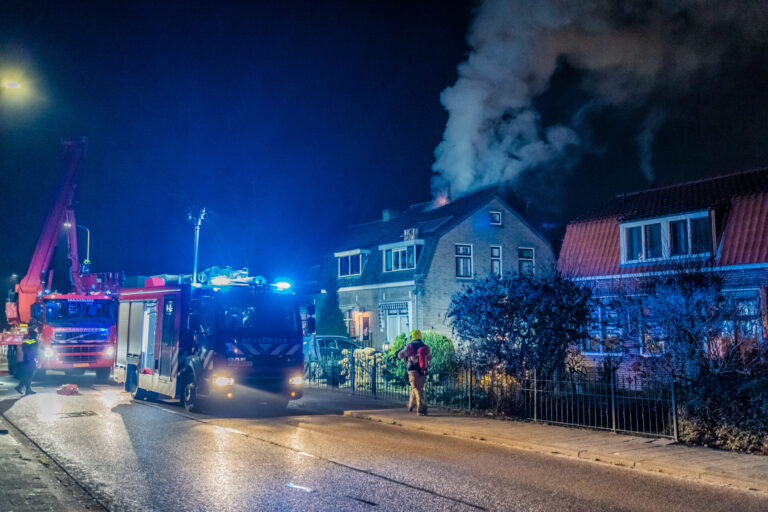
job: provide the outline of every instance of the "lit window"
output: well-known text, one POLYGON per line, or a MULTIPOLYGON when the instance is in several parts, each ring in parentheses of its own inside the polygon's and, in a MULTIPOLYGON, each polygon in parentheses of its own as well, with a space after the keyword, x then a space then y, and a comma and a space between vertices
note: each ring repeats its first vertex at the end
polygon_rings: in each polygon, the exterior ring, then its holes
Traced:
POLYGON ((490 224, 496 226, 501 226, 502 224, 502 215, 500 211, 491 211, 489 212, 490 218, 490 224))
POLYGON ((534 256, 534 249, 530 248, 518 248, 518 270, 520 274, 533 275, 535 267, 534 256))
POLYGON ((455 247, 456 261, 456 276, 462 278, 470 278, 473 276, 472 253, 472 245, 457 244, 455 247))
POLYGON ((501 246, 491 246, 491 274, 501 277, 502 273, 502 250, 501 246))
POLYGON ((660 219, 655 219, 651 222, 632 222, 622 226, 623 244, 622 261, 626 263, 669 258, 696 257, 710 255, 712 246, 712 235, 710 217, 708 212, 699 212, 694 214, 678 215, 660 219))
POLYGON ((343 256, 338 258, 338 277, 347 277, 360 275, 361 271, 361 255, 359 254, 343 256))
POLYGON ((416 265, 416 248, 414 245, 384 250, 384 270, 387 272, 394 271, 415 269, 416 265))

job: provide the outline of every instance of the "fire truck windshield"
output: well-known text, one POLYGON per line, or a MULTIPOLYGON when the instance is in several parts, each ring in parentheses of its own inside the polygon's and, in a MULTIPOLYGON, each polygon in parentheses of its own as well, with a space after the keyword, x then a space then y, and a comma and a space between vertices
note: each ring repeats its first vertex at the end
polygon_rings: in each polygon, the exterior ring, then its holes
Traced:
POLYGON ((255 305, 247 305, 241 304, 225 305, 219 309, 217 322, 220 329, 227 331, 245 329, 257 335, 294 335, 301 329, 298 314, 292 304, 269 302, 263 302, 255 305))
POLYGON ((57 299, 49 299, 45 301, 45 322, 52 325, 67 325, 75 323, 89 323, 110 325, 115 322, 115 306, 112 300, 89 300, 57 299))

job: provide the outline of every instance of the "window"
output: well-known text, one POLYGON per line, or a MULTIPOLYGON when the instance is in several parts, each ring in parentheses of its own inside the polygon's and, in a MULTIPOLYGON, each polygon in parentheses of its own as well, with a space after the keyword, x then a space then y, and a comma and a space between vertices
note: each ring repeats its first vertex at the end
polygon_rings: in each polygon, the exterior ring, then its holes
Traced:
POLYGON ((473 276, 472 253, 472 245, 457 244, 455 247, 456 261, 456 276, 460 278, 470 278, 473 276))
POLYGON ((711 231, 711 225, 709 217, 700 217, 698 218, 690 219, 691 243, 691 254, 693 255, 707 253, 711 251, 712 242, 711 231))
POLYGON ((690 214, 672 216, 651 221, 644 221, 627 223, 623 225, 621 230, 622 244, 622 263, 629 263, 672 258, 697 257, 708 256, 712 249, 712 234, 710 216, 709 212, 698 212, 690 214))
POLYGON ((622 349, 621 342, 623 331, 619 314, 609 298, 599 299, 591 310, 589 327, 588 328, 588 338, 584 344, 584 352, 596 355, 616 355, 621 353, 622 349))
POLYGON ((501 246, 491 246, 491 274, 501 277, 502 275, 502 250, 501 246))
POLYGON ((669 225, 670 235, 669 234, 670 252, 670 256, 683 256, 688 254, 688 225, 687 220, 678 220, 676 221, 671 221, 669 225))
POLYGON ((501 226, 502 224, 502 215, 500 211, 491 211, 489 212, 490 220, 490 224, 496 226, 501 226))
POLYGON ((645 245, 645 259, 654 259, 661 258, 662 254, 661 231, 661 223, 655 223, 653 224, 644 225, 645 245))
POLYGON ((534 249, 530 248, 518 248, 518 269, 520 274, 534 275, 534 249))
POLYGON ((413 244, 409 246, 384 250, 384 269, 386 272, 412 269, 416 268, 416 248, 413 244))
POLYGON ((350 255, 342 256, 338 258, 338 277, 346 277, 360 275, 361 273, 361 254, 350 255))

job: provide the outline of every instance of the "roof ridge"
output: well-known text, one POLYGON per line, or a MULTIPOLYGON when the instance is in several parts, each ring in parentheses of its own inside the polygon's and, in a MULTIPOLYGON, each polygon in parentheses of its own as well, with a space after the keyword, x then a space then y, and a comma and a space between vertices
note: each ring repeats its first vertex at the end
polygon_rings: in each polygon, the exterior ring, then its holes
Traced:
POLYGON ((616 194, 614 198, 619 198, 631 196, 673 188, 722 179, 729 178, 735 176, 768 171, 768 167, 763 167, 759 168, 756 168, 738 171, 720 175, 701 178, 693 180, 656 187, 623 193, 616 194))

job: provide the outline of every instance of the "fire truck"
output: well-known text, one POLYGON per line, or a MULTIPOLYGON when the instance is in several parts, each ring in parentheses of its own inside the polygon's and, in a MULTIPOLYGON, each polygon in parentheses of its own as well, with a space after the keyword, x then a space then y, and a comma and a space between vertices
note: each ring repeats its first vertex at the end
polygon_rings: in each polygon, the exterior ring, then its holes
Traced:
POLYGON ((77 228, 73 205, 78 173, 87 152, 88 140, 81 137, 63 141, 65 163, 62 181, 35 248, 27 273, 9 294, 6 304, 6 318, 9 326, 0 336, 0 344, 8 345, 9 371, 14 373, 19 346, 30 327, 37 331, 40 350, 40 372, 52 369, 78 374, 91 369, 101 378, 107 379, 114 363, 116 308, 115 294, 119 289, 122 273, 90 273, 90 261, 86 260, 81 264, 78 257, 77 228), (62 230, 66 229, 71 289, 62 294, 49 289, 53 282, 52 258, 62 230))
MULTIPOLYGON (((204 271, 198 283, 186 276, 147 277, 141 287, 121 289, 119 300, 117 352, 113 376, 136 399, 170 398, 179 400, 189 412, 216 401, 266 403, 274 407, 285 407, 289 400, 301 399, 303 392, 303 329, 299 301, 287 282, 269 284, 261 277, 247 277, 247 271, 239 271, 234 275, 214 275, 204 271)), ((314 332, 314 307, 309 306, 305 330, 314 332)))

